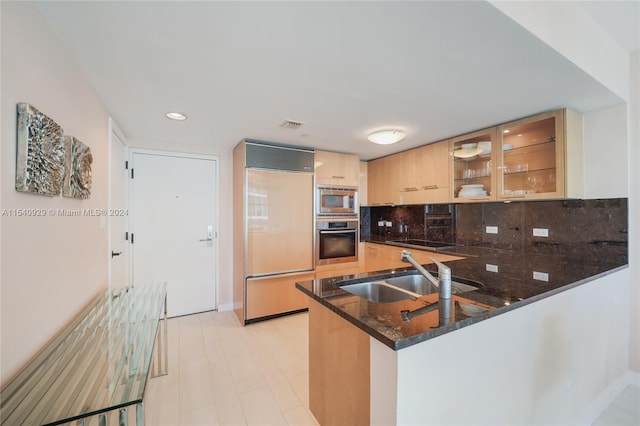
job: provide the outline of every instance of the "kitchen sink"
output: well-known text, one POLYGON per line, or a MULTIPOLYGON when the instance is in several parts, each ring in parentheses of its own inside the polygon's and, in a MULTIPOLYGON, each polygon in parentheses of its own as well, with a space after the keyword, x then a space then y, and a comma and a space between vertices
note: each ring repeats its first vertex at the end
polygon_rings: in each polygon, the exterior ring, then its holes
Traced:
POLYGON ((375 303, 390 303, 408 299, 413 299, 421 295, 419 294, 411 294, 396 288, 384 282, 378 281, 372 281, 360 283, 350 284, 341 286, 340 288, 348 292, 366 299, 375 303))
POLYGON ((396 287, 397 287, 417 293, 421 295, 426 295, 434 293, 438 293, 438 289, 434 286, 425 278, 421 275, 407 275, 405 276, 395 277, 386 279, 385 282, 396 287))
MULTIPOLYGON (((438 289, 429 282, 424 276, 416 274, 408 275, 386 279, 385 282, 393 286, 416 293, 423 295, 438 293, 438 289)), ((478 286, 474 286, 456 281, 452 281, 451 286, 451 294, 458 294, 470 291, 477 290, 478 286)))
MULTIPOLYGON (((378 278, 371 281, 340 285, 341 289, 375 303, 391 303, 403 300, 411 299, 415 299, 421 296, 438 293, 438 289, 430 283, 422 275, 414 274, 406 275, 389 278, 382 280, 378 278)), ((475 285, 464 283, 457 281, 452 281, 451 289, 453 294, 458 294, 476 290, 482 285, 478 283, 475 285)))

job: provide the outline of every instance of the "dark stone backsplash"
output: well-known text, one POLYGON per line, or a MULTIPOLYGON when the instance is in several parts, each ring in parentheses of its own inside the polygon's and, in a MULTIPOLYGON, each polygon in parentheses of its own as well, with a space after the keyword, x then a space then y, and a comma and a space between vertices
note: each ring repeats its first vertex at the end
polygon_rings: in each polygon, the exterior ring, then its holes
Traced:
POLYGON ((393 238, 424 239, 432 241, 455 242, 455 205, 451 205, 429 205, 387 206, 368 208, 361 208, 361 235, 366 236, 372 236, 378 239, 393 238), (392 226, 378 226, 378 222, 391 222, 392 226))
POLYGON ((443 242, 451 242, 471 246, 485 246, 493 248, 583 258, 604 261, 628 262, 628 221, 627 198, 595 200, 564 200, 498 203, 478 203, 437 205, 361 207, 361 240, 369 240, 412 238, 443 242), (549 237, 533 237, 533 228, 547 228, 549 237), (497 226, 498 234, 485 233, 486 226, 497 226), (392 226, 378 226, 378 221, 391 222, 392 226))

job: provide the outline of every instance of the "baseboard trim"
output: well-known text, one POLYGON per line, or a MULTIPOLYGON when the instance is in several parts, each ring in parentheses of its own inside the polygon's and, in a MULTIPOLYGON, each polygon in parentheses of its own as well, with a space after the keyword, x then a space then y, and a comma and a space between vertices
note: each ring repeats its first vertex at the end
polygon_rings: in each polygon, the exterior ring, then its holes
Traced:
POLYGON ((227 303, 225 304, 219 304, 217 308, 218 311, 221 312, 230 311, 234 310, 234 304, 232 303, 227 303))
POLYGON ((632 371, 628 370, 617 379, 602 392, 600 394, 581 415, 577 423, 579 425, 588 426, 593 424, 597 419, 609 406, 629 385, 640 386, 640 374, 632 371))

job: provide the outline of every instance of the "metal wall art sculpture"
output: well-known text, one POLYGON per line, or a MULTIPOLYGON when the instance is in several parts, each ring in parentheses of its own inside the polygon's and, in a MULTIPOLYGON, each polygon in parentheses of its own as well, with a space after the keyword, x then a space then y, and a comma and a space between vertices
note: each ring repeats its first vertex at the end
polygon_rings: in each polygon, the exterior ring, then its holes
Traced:
POLYGON ((85 199, 89 198, 92 182, 92 175, 91 166, 93 159, 90 148, 72 136, 65 136, 62 128, 50 118, 32 106, 26 103, 17 103, 17 144, 16 167, 16 190, 20 191, 53 196, 61 194, 66 197, 85 199))
POLYGON ((90 148, 72 136, 65 136, 66 164, 66 171, 64 180, 62 196, 84 199, 89 199, 92 181, 92 175, 91 166, 93 159, 90 148))
POLYGON ((17 124, 16 191, 28 192, 53 196, 60 195, 65 171, 65 151, 63 129, 50 118, 27 103, 18 103, 17 108, 17 124))

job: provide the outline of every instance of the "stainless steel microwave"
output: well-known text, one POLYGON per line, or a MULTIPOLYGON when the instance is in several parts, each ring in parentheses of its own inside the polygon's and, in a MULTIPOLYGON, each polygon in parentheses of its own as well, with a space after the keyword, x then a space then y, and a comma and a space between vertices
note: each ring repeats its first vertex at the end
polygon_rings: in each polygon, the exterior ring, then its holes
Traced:
POLYGON ((316 192, 316 210, 317 216, 357 216, 358 203, 357 196, 358 193, 356 188, 348 187, 336 187, 318 186, 316 192))

